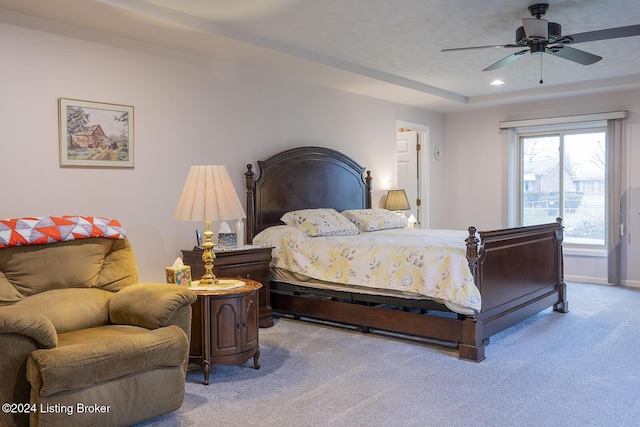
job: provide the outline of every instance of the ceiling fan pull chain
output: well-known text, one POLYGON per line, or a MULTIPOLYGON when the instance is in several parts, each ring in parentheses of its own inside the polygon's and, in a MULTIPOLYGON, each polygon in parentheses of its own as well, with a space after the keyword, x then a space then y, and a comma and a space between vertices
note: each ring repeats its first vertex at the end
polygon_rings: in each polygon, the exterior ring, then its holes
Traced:
POLYGON ((541 53, 540 55, 540 76, 541 78, 539 82, 541 84, 543 84, 542 73, 542 59, 543 55, 541 53))

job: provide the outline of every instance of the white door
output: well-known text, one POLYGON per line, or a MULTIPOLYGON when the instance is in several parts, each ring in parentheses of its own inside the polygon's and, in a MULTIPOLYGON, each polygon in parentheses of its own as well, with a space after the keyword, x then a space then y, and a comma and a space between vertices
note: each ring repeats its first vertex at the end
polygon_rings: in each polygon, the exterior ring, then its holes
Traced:
POLYGON ((420 218, 419 213, 419 181, 418 142, 418 131, 402 131, 397 133, 396 145, 397 159, 396 167, 397 189, 405 189, 411 210, 404 212, 408 218, 412 213, 415 218, 420 218))

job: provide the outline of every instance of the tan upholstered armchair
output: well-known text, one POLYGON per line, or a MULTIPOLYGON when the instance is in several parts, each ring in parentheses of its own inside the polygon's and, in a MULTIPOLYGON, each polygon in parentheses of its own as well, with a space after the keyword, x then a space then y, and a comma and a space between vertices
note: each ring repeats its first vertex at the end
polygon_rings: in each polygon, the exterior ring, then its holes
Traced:
POLYGON ((0 415, 0 426, 27 425, 83 426, 92 425, 125 426, 144 421, 175 410, 181 406, 185 391, 185 376, 188 360, 191 306, 196 296, 187 289, 173 284, 138 284, 137 268, 131 246, 126 238, 97 237, 43 244, 0 248, 0 393, 0 403, 5 404, 0 415))

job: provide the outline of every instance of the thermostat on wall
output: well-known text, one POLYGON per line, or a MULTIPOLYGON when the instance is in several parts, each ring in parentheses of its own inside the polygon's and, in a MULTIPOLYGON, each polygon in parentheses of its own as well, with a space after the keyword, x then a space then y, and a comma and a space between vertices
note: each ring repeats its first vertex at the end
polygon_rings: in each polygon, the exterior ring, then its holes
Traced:
POLYGON ((436 160, 439 160, 441 156, 441 150, 439 146, 436 146, 434 149, 434 156, 436 160))

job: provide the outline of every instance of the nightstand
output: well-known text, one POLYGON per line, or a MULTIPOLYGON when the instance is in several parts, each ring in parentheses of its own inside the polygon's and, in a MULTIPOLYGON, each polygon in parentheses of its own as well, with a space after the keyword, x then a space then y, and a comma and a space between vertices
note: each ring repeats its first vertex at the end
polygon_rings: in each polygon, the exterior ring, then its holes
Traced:
POLYGON ((260 353, 258 335, 258 291, 261 287, 261 283, 248 279, 234 279, 243 283, 236 287, 215 289, 215 285, 209 287, 205 290, 200 290, 196 287, 189 288, 197 295, 197 299, 192 305, 191 338, 189 357, 189 362, 201 365, 204 372, 204 384, 208 386, 210 370, 213 364, 243 365, 248 360, 253 357, 254 369, 260 369, 259 359, 260 353))
MULTIPOLYGON (((215 250, 215 256, 213 274, 217 277, 242 278, 252 279, 261 283, 262 287, 259 292, 259 326, 264 328, 274 326, 270 295, 270 275, 271 247, 248 246, 229 250, 215 250)), ((202 259, 202 250, 182 250, 184 264, 191 267, 192 279, 197 280, 204 275, 204 267, 202 259)))

